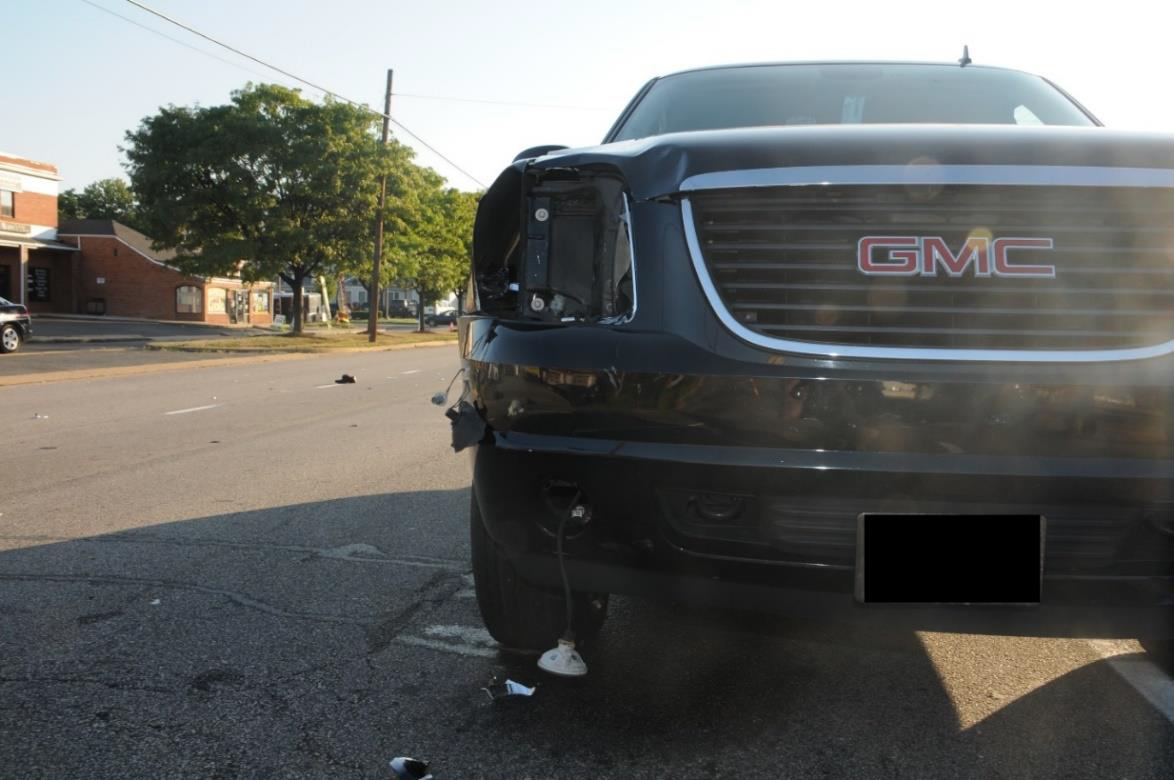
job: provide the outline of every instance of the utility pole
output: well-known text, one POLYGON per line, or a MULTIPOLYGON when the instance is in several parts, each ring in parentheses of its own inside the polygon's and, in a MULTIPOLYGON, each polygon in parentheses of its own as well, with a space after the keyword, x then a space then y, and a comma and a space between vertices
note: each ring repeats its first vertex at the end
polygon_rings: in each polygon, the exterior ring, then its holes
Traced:
MULTIPOLYGON (((384 223, 383 214, 386 202, 387 186, 387 178, 385 174, 380 178, 380 193, 378 207, 379 211, 376 223, 375 246, 373 270, 368 307, 368 341, 375 344, 377 337, 380 288, 381 265, 383 248, 383 231, 384 223)), ((393 75, 393 70, 388 68, 382 127, 382 142, 385 147, 389 138, 389 122, 391 106, 393 75)))

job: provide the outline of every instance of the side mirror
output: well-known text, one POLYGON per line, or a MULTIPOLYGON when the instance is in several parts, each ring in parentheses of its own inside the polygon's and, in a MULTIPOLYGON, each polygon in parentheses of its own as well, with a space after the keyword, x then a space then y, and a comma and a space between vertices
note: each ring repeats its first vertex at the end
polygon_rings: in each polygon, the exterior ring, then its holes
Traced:
POLYGON ((541 145, 526 149, 516 155, 513 162, 525 159, 536 158, 551 152, 570 148, 564 145, 541 145))

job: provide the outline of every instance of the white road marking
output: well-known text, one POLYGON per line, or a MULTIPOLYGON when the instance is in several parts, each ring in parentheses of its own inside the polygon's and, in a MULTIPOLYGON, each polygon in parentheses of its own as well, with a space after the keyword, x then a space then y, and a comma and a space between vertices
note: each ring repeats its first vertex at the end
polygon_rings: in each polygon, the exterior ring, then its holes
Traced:
POLYGON ((487 657, 493 657, 497 656, 497 651, 487 648, 476 647, 410 636, 400 636, 397 641, 404 644, 468 656, 487 657))
POLYGON ((1099 656, 1105 660, 1113 670, 1125 680, 1170 721, 1174 724, 1174 681, 1158 666, 1144 656, 1144 650, 1133 640, 1087 640, 1089 644, 1099 656))
POLYGON ((322 389, 331 388, 339 385, 336 383, 329 383, 331 384, 326 384, 314 387, 316 389, 322 389))
POLYGON ((174 415, 185 414, 200 411, 216 408, 224 404, 213 404, 165 412, 164 415, 174 415))
POLYGON ((454 625, 433 625, 425 628, 424 633, 429 636, 446 639, 454 639, 471 644, 478 644, 492 646, 497 644, 485 628, 454 625))
POLYGON ((411 370, 407 370, 402 372, 402 374, 407 375, 419 373, 422 369, 413 369, 411 370))
POLYGON ((485 629, 458 625, 431 625, 422 630, 426 637, 408 636, 398 636, 398 641, 405 644, 468 656, 493 657, 497 655, 497 644, 485 629))

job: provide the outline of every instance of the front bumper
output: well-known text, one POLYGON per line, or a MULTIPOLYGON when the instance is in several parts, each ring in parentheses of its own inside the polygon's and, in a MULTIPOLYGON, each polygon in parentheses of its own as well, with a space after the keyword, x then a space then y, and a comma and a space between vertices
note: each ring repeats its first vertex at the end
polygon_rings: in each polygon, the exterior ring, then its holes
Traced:
POLYGON ((552 588, 561 586, 553 551, 557 512, 548 494, 551 483, 575 485, 592 507, 592 522, 567 542, 569 578, 577 590, 664 597, 685 602, 882 624, 888 627, 1023 635, 1162 636, 1174 627, 1174 539, 1151 522, 1146 512, 1172 508, 1160 500, 1172 477, 1156 473, 1133 479, 1094 476, 1097 464, 1040 460, 1029 473, 1009 474, 994 461, 955 462, 892 458, 887 471, 883 458, 864 459, 837 453, 811 453, 579 440, 562 437, 498 433, 476 451, 474 488, 488 532, 525 578, 552 588), (859 605, 853 597, 854 518, 861 512, 917 510, 969 513, 1042 513, 1049 517, 1042 604, 1036 607, 943 607, 859 605), (724 522, 697 515, 697 496, 732 495, 746 499, 739 516, 724 522))
POLYGON ((952 630, 972 621, 974 630, 1082 635, 1151 635, 1174 619, 1174 403, 1172 359, 1111 366, 931 365, 885 361, 814 361, 760 353, 730 353, 662 332, 593 326, 539 327, 469 316, 461 321, 461 347, 471 399, 491 430, 476 452, 474 488, 489 533, 526 579, 557 587, 553 539, 558 515, 551 485, 581 489, 593 506, 592 524, 567 544, 571 581, 579 590, 659 594, 692 601, 889 621, 952 630), (1041 514, 1048 518, 1042 605, 1028 609, 861 607, 853 598, 855 517, 864 512, 1041 514))

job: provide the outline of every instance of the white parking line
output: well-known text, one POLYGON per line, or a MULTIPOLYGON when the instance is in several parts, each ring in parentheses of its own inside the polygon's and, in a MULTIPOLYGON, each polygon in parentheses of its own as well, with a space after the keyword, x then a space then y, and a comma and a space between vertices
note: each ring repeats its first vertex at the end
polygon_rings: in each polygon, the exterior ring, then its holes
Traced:
POLYGON ((1174 723, 1174 681, 1161 668, 1145 657, 1142 648, 1133 640, 1088 640, 1089 644, 1100 657, 1171 722, 1174 723))
POLYGON ((165 412, 164 415, 175 415, 184 414, 216 408, 221 406, 224 404, 210 404, 212 405, 207 405, 171 411, 165 412))
POLYGON ((422 369, 413 369, 411 370, 407 370, 402 372, 402 374, 407 375, 419 373, 422 369))
POLYGON ((329 383, 331 384, 326 384, 314 387, 316 389, 324 389, 339 386, 337 383, 329 383))

